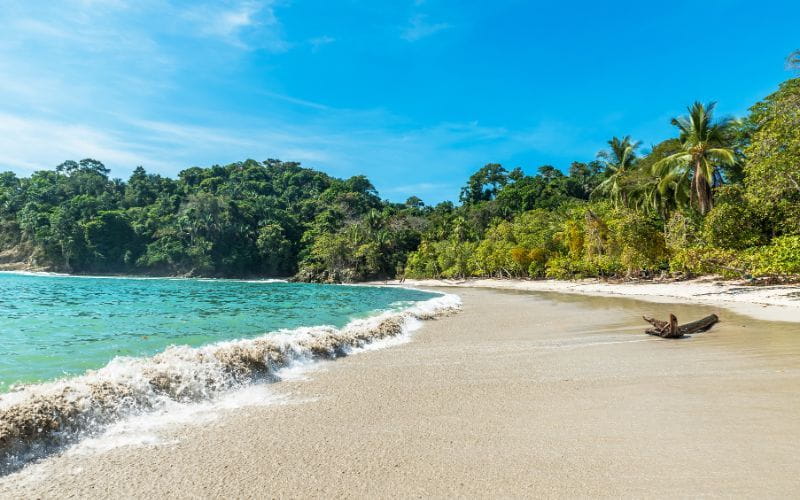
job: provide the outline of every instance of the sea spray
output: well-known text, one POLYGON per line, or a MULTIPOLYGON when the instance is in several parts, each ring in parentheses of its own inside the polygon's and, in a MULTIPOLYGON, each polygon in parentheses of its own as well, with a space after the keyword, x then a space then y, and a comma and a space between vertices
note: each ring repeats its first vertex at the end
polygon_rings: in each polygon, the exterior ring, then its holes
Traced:
POLYGON ((171 402, 189 402, 207 400, 218 396, 224 392, 254 381, 274 379, 278 370, 300 361, 310 361, 340 357, 379 340, 403 334, 419 320, 428 320, 457 311, 460 307, 460 299, 454 295, 442 295, 397 312, 387 312, 365 319, 352 321, 340 329, 328 326, 308 327, 275 332, 251 339, 221 342, 200 347, 173 346, 154 356, 143 358, 118 357, 102 368, 82 375, 53 382, 25 386, 0 398, 0 473, 12 470, 32 459, 78 438, 83 434, 95 432, 109 423, 124 417, 165 407, 171 402))

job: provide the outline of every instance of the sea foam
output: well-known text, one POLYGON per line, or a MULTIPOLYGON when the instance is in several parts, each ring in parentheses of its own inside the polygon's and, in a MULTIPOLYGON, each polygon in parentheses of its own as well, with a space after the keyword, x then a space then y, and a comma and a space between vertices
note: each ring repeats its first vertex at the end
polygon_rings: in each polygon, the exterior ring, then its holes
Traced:
POLYGON ((276 331, 251 339, 220 342, 199 347, 172 346, 152 357, 117 357, 101 369, 89 371, 83 375, 46 383, 27 385, 0 397, 0 474, 15 470, 25 463, 82 437, 94 435, 101 429, 120 419, 163 410, 174 404, 209 401, 252 382, 278 380, 280 371, 297 364, 345 356, 355 351, 392 343, 419 326, 421 320, 428 320, 457 311, 461 303, 458 296, 446 294, 415 304, 402 310, 385 312, 371 317, 352 321, 340 329, 330 326, 319 326, 276 331))

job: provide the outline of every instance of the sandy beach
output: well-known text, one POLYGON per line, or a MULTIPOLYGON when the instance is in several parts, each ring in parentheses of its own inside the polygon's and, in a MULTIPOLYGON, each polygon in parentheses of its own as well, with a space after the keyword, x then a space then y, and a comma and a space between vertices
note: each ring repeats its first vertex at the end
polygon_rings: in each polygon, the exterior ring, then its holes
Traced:
POLYGON ((213 422, 183 423, 163 427, 158 442, 89 453, 66 452, 0 479, 0 498, 210 497, 665 497, 686 496, 787 497, 796 495, 800 484, 800 418, 800 328, 796 323, 763 321, 708 305, 675 305, 620 298, 465 288, 441 289, 462 296, 463 310, 455 315, 428 322, 406 343, 325 363, 303 376, 268 385, 268 391, 282 403, 225 410, 213 422), (670 342, 643 334, 642 313, 665 317, 670 311, 686 321, 716 311, 723 321, 709 332, 670 342))
MULTIPOLYGON (((740 314, 770 321, 800 322, 800 285, 782 285, 752 286, 744 284, 740 281, 724 280, 711 276, 682 281, 663 282, 647 281, 610 282, 596 279, 566 281, 562 280, 535 280, 478 278, 462 280, 406 280, 403 286, 434 287, 485 288, 534 292, 548 292, 613 297, 628 297, 650 302, 700 304, 722 307, 740 314)), ((374 284, 398 285, 397 280, 388 282, 374 282, 374 284)))

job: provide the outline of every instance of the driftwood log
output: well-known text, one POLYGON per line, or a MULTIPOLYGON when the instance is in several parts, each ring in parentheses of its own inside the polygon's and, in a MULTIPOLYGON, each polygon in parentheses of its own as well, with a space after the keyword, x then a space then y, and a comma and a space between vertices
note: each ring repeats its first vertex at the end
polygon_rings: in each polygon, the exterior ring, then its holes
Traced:
POLYGON ((670 314, 670 321, 664 321, 645 316, 642 318, 654 327, 646 330, 647 334, 653 335, 665 338, 680 338, 688 334, 708 331, 714 324, 720 321, 716 314, 712 314, 699 320, 682 325, 678 325, 678 320, 674 314, 670 314))

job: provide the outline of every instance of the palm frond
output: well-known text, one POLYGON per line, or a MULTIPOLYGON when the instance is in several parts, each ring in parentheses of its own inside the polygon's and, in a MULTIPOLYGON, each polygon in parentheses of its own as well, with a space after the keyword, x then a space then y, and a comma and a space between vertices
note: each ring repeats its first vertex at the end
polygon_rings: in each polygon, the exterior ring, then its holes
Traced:
POLYGON ((681 136, 690 135, 691 125, 687 119, 683 117, 679 118, 672 118, 670 122, 671 124, 679 129, 681 136))
POLYGON ((667 157, 655 163, 652 168, 652 173, 660 178, 659 191, 664 195, 670 188, 674 190, 676 203, 681 204, 685 185, 691 202, 700 199, 700 211, 706 211, 713 203, 713 193, 709 194, 704 186, 717 185, 715 179, 721 178, 718 172, 718 166, 735 164, 736 160, 734 151, 725 145, 730 137, 730 127, 736 122, 728 117, 715 122, 713 117, 717 102, 702 103, 697 101, 687 108, 688 114, 682 117, 674 118, 670 121, 679 131, 679 140, 683 151, 667 157))
POLYGON ((736 158, 732 150, 725 148, 712 148, 705 151, 708 158, 714 161, 715 163, 728 166, 736 164, 736 158))
POLYGON ((684 152, 679 152, 668 156, 658 161, 653 165, 652 170, 653 175, 660 177, 664 176, 667 172, 679 167, 684 167, 688 166, 692 159, 691 154, 684 152))

